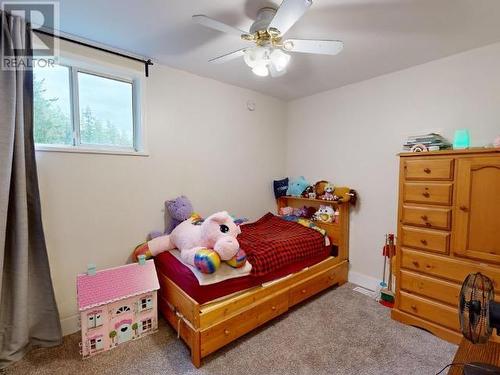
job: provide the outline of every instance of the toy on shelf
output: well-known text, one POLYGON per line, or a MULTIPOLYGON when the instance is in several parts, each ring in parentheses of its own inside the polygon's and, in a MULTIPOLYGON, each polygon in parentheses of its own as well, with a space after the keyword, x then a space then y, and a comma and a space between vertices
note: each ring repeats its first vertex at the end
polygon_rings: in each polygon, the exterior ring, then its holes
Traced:
POLYGON ((219 257, 223 261, 228 261, 235 257, 241 258, 242 254, 236 236, 242 232, 239 227, 234 222, 232 218, 225 210, 214 214, 201 221, 197 218, 191 218, 184 221, 175 228, 170 235, 163 236, 155 238, 137 247, 134 251, 134 255, 137 259, 138 255, 155 256, 167 250, 177 249, 180 251, 181 259, 186 263, 196 267, 202 272, 208 273, 215 272, 218 268, 219 261, 213 260, 219 257))
POLYGON ((326 186, 330 184, 329 182, 325 180, 321 180, 321 181, 316 182, 314 186, 314 190, 317 198, 322 197, 320 196, 324 195, 326 186))
POLYGON ((309 184, 305 179, 303 176, 301 176, 295 179, 291 179, 288 186, 287 195, 290 196, 300 197, 304 191, 309 185, 309 184))
POLYGON ((288 206, 283 207, 279 208, 279 212, 278 212, 280 216, 288 216, 293 215, 293 208, 288 206))
POLYGON ((157 292, 159 285, 154 262, 150 260, 119 267, 96 271, 94 266, 89 268, 88 273, 77 275, 77 297, 81 323, 82 342, 80 343, 82 356, 85 358, 110 349, 127 342, 155 332, 158 326, 157 313, 157 292))
POLYGON ((170 218, 170 222, 168 226, 166 226, 164 232, 157 231, 153 231, 148 234, 148 238, 149 240, 166 234, 170 234, 174 228, 178 225, 183 221, 188 219, 194 212, 192 204, 186 196, 182 195, 172 200, 165 201, 165 210, 170 218))
POLYGON ((303 191, 302 196, 302 197, 312 199, 316 199, 316 193, 314 187, 311 185, 310 185, 303 191))
POLYGON ((335 189, 335 188, 332 184, 328 183, 324 188, 324 193, 319 198, 323 200, 333 201, 335 197, 333 193, 335 189))
POLYGON ((285 178, 280 180, 275 180, 273 181, 274 193, 276 199, 287 194, 288 185, 289 183, 289 179, 285 178))
POLYGON ((335 211, 332 206, 328 205, 320 205, 320 206, 316 213, 314 214, 313 219, 320 222, 327 223, 333 223, 335 219, 335 211))

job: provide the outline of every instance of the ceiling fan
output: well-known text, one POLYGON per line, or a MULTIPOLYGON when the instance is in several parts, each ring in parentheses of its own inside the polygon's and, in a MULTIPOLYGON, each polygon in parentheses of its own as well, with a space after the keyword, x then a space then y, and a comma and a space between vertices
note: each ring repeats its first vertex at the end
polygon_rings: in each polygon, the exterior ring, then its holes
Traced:
POLYGON ((284 39, 283 35, 300 19, 312 4, 312 0, 284 0, 278 9, 266 7, 259 10, 255 22, 251 25, 249 33, 211 18, 205 15, 192 15, 193 20, 203 26, 223 32, 239 36, 243 40, 255 43, 254 46, 243 48, 209 60, 212 63, 223 63, 242 56, 245 62, 252 70, 254 74, 264 77, 270 75, 276 77, 284 74, 291 57, 287 52, 293 52, 319 54, 336 55, 343 49, 343 42, 334 40, 284 39))

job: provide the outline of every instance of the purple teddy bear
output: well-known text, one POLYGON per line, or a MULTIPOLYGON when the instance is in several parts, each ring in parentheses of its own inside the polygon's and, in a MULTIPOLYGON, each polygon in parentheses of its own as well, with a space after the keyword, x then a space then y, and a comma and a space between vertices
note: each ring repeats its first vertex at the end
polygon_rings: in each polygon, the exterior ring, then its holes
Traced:
POLYGON ((156 231, 150 232, 148 236, 148 240, 167 234, 171 233, 173 229, 183 221, 187 220, 193 213, 193 207, 190 201, 186 196, 183 195, 178 197, 173 200, 169 200, 165 201, 165 212, 170 218, 170 224, 166 227, 164 232, 156 231))

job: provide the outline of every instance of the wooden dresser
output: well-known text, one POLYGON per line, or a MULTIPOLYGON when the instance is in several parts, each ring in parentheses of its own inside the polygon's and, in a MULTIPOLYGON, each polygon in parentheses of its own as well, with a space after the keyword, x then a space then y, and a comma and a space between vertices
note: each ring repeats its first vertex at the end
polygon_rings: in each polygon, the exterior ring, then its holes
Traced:
POLYGON ((398 244, 396 260, 396 301, 391 318, 407 324, 423 328, 448 341, 458 344, 462 340, 457 308, 461 284, 468 273, 480 271, 493 279, 498 299, 500 292, 500 149, 470 149, 472 150, 443 151, 424 153, 405 153, 400 155, 398 244))

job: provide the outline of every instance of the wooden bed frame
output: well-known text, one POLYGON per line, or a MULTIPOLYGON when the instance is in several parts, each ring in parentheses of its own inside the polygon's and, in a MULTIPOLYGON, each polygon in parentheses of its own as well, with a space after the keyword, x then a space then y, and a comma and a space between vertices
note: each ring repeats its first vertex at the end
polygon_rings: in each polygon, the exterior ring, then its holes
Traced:
MULTIPOLYGON (((272 319, 286 312, 289 308, 334 285, 341 285, 347 281, 348 263, 349 204, 339 204, 338 208, 340 212, 338 224, 318 224, 326 230, 331 242, 338 248, 337 256, 332 256, 319 263, 283 278, 200 305, 171 280, 160 272, 158 274, 161 288, 158 297, 160 311, 191 350, 192 363, 197 367, 201 367, 201 359, 241 336, 272 319)), ((283 197, 278 200, 278 207, 290 206, 294 207, 309 206, 318 207, 326 201, 294 197, 283 197)))

